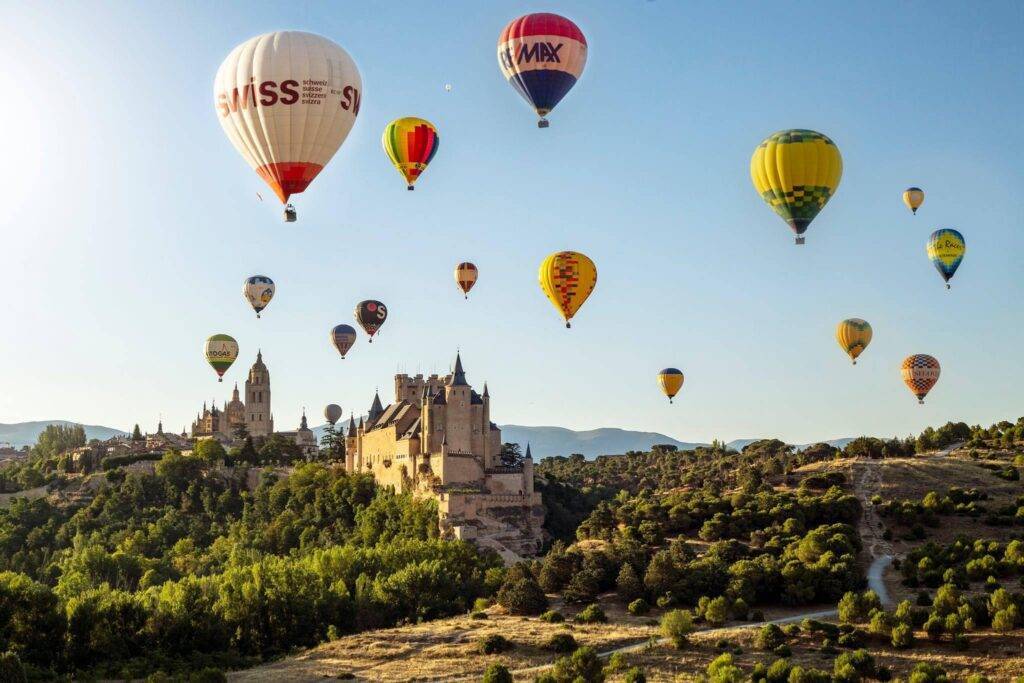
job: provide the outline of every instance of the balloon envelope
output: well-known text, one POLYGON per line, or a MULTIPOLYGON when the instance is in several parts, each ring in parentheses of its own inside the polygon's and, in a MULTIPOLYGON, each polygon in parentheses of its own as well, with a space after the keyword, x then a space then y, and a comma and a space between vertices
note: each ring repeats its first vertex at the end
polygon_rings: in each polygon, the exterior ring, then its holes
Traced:
POLYGON ((836 191, 842 175, 842 159, 836 144, 825 135, 811 130, 793 129, 777 132, 767 137, 755 150, 750 163, 751 177, 756 190, 763 199, 791 228, 797 236, 797 244, 803 244, 802 234, 836 191))
POLYGON ((382 302, 374 300, 365 300, 356 305, 354 314, 357 321, 371 339, 387 319, 387 308, 382 302))
POLYGON ((861 319, 852 318, 841 321, 836 328, 836 339, 840 346, 850 357, 854 365, 859 356, 871 341, 873 333, 870 324, 861 319))
POLYGON ((675 368, 665 368, 658 373, 658 382, 663 392, 669 399, 671 403, 674 397, 682 387, 684 382, 684 376, 682 372, 675 368))
POLYGON ((436 154, 439 147, 439 138, 437 128, 426 120, 414 117, 405 117, 393 121, 387 125, 382 136, 382 144, 387 155, 395 167, 406 180, 410 190, 436 154))
POLYGON ((551 13, 535 13, 522 16, 510 22, 499 35, 497 46, 498 63, 503 75, 512 87, 525 99, 541 118, 540 127, 547 125, 544 118, 563 98, 580 78, 586 63, 588 47, 582 31, 570 19, 551 13))
POLYGON ((923 204, 924 198, 924 192, 920 188, 914 187, 910 187, 905 190, 902 196, 905 204, 915 215, 917 209, 923 204))
POLYGON ((478 269, 472 262, 462 262, 456 266, 454 276, 458 287, 463 291, 464 295, 468 298, 468 294, 475 284, 478 278, 478 269))
POLYGON ((926 249, 929 258, 937 270, 947 283, 949 289, 949 282, 962 262, 966 249, 965 241, 961 233, 956 230, 947 228, 937 230, 931 234, 926 249))
POLYGON ((204 346, 204 354, 207 361, 213 368, 221 380, 224 374, 237 358, 239 350, 236 340, 227 334, 214 334, 207 339, 204 346))
POLYGON ((343 360, 347 353, 355 343, 357 336, 355 329, 349 325, 345 324, 339 324, 332 329, 330 337, 333 344, 340 354, 343 360))
POLYGON ((542 290, 566 322, 566 327, 570 327, 570 321, 592 292, 596 285, 597 277, 596 267, 592 260, 582 253, 571 251, 555 252, 545 258, 539 269, 539 280, 542 290))
POLYGON ((349 134, 359 112, 362 87, 360 74, 353 60, 343 48, 325 37, 301 31, 278 31, 254 37, 234 48, 219 68, 214 83, 214 106, 223 129, 235 148, 285 204, 293 193, 302 193, 334 155, 349 134))
POLYGON ((328 404, 324 410, 324 418, 332 425, 336 424, 342 415, 342 408, 336 404, 328 404))
POLYGON ((940 373, 940 364, 934 357, 924 354, 916 354, 906 357, 902 363, 901 372, 905 384, 918 399, 919 403, 923 403, 926 396, 938 380, 940 373))
POLYGON ((260 275, 257 275, 246 278, 243 284, 243 294, 256 312, 259 318, 262 310, 264 310, 274 296, 276 289, 274 282, 268 277, 260 275))

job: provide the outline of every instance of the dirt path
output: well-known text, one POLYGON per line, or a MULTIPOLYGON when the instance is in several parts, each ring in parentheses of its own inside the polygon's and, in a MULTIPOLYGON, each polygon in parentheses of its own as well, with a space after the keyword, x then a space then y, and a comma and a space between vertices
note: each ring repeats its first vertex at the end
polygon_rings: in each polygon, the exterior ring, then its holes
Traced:
POLYGON ((884 582, 884 573, 894 559, 894 551, 892 546, 883 536, 884 528, 875 505, 870 498, 881 491, 881 478, 878 467, 879 461, 867 460, 860 463, 854 467, 854 491, 862 505, 863 511, 859 529, 859 533, 872 562, 867 575, 869 588, 877 594, 884 606, 889 606, 893 604, 884 582))

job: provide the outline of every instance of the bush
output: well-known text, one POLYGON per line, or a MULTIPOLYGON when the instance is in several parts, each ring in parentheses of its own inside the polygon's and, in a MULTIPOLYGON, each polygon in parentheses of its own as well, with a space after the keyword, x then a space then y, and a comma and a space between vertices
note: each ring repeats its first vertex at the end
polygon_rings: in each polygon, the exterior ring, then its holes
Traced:
POLYGON ((595 650, 590 647, 585 646, 578 649, 569 657, 563 657, 556 661, 552 671, 552 680, 557 681, 573 681, 580 680, 589 683, 602 683, 605 678, 600 661, 595 650))
POLYGON ((513 678, 508 668, 502 664, 494 663, 486 669, 482 679, 482 683, 512 683, 513 678))
POLYGON ((479 597, 474 600, 472 611, 476 612, 480 612, 485 610, 489 608, 493 604, 491 600, 483 597, 479 597))
POLYGON ((728 603, 724 597, 720 596, 709 601, 703 615, 706 622, 710 625, 716 626, 724 624, 728 618, 728 603))
POLYGON ((762 627, 758 633, 755 642, 756 647, 762 650, 773 650, 781 645, 785 644, 786 637, 781 628, 775 624, 769 624, 762 627))
POLYGON ((686 644, 688 640, 688 635, 693 632, 694 628, 693 617, 692 613, 687 610, 676 609, 664 614, 661 619, 660 628, 662 635, 670 639, 677 648, 682 649, 686 644))
POLYGON ((545 648, 557 653, 570 653, 576 650, 578 646, 576 641, 572 635, 567 633, 557 633, 550 638, 545 645, 545 648))
POLYGON ((0 681, 15 683, 21 683, 27 680, 27 676, 23 665, 19 657, 15 653, 8 651, 0 655, 0 681))
POLYGON ((917 664, 911 672, 908 678, 908 683, 949 683, 949 679, 945 671, 939 666, 926 662, 922 662, 917 664))
POLYGON ((576 615, 574 619, 577 623, 607 623, 607 617, 601 608, 596 604, 589 605, 576 615))
POLYGON ((616 591, 620 598, 626 601, 634 600, 643 595, 643 584, 636 571, 631 564, 627 562, 622 565, 616 580, 616 591))
POLYGON ((831 683, 832 679, 831 675, 823 670, 812 668, 804 668, 800 666, 794 666, 790 672, 788 683, 831 683))
POLYGON ((844 653, 838 656, 834 662, 833 676, 838 683, 857 683, 864 679, 872 679, 876 677, 876 664, 874 658, 865 650, 861 649, 853 652, 844 653))
POLYGON ((915 639, 912 627, 901 623, 892 628, 891 635, 891 642, 892 646, 898 649, 905 649, 913 646, 915 639))
POLYGON ((1020 620, 1019 616, 1019 612, 1016 605, 1010 605, 1004 609, 998 611, 993 615, 992 622, 992 628, 997 631, 1004 632, 1014 629, 1020 620))
POLYGON ((542 613, 548 607, 548 601, 546 596, 536 580, 530 576, 520 579, 506 582, 498 592, 497 600, 510 614, 519 615, 534 615, 542 613))
POLYGON ((628 608, 629 613, 635 616, 642 616, 647 614, 650 608, 647 602, 643 598, 639 598, 629 603, 628 608))
POLYGON ((219 669, 209 667, 197 672, 191 674, 188 679, 188 683, 227 683, 227 676, 219 669))
POLYGON ((488 615, 486 612, 478 611, 471 613, 470 618, 476 620, 484 620, 488 619, 488 615))
POLYGON ((789 645, 784 643, 778 646, 772 650, 773 654, 778 657, 787 658, 792 656, 792 650, 789 645))
POLYGON ((482 654, 495 654, 507 651, 513 649, 513 644, 503 636, 499 634, 493 634, 486 637, 479 642, 479 648, 482 654))
POLYGON ((646 683, 647 680, 645 675, 640 667, 633 667, 626 671, 623 679, 623 683, 646 683))
POLYGON ((740 683, 746 679, 741 669, 734 662, 733 655, 728 652, 719 656, 708 665, 707 672, 710 683, 740 683))
POLYGON ((549 610, 540 615, 540 620, 549 623, 561 623, 565 620, 561 612, 554 610, 549 610))

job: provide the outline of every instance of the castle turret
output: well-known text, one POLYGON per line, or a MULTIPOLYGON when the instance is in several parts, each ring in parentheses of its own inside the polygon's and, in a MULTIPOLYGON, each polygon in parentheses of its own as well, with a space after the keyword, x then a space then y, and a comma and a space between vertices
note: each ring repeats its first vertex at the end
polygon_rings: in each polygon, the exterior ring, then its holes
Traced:
POLYGON ((379 390, 375 394, 373 402, 369 410, 366 429, 370 429, 383 412, 383 407, 379 395, 379 390))

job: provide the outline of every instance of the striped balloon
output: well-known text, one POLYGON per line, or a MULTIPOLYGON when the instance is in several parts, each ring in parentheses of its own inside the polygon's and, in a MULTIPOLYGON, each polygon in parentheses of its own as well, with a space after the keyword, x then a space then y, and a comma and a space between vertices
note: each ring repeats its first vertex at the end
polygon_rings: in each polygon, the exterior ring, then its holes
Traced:
POLYGON ((946 289, 950 288, 949 282, 962 262, 966 249, 965 239, 956 229, 939 229, 932 233, 926 247, 928 257, 946 282, 946 289))
POLYGON ((414 117, 404 117, 393 121, 386 126, 382 136, 382 142, 384 149, 392 163, 407 181, 408 190, 414 190, 414 184, 437 153, 439 145, 439 137, 436 127, 428 121, 414 117))
POLYGON ((535 110, 540 118, 537 126, 544 128, 548 126, 546 117, 577 82, 585 66, 588 48, 586 39, 580 29, 569 19, 550 13, 537 13, 522 16, 510 22, 500 34, 497 45, 497 56, 500 68, 505 78, 535 110))
POLYGON ((924 354, 915 354, 904 359, 901 368, 902 377, 906 385, 918 399, 919 403, 923 404, 925 397, 937 382, 940 374, 940 364, 934 357, 924 354))
POLYGON ((464 293, 465 298, 468 299, 468 294, 475 284, 478 278, 478 269, 472 262, 462 262, 456 266, 454 274, 455 280, 458 286, 464 293))
POLYGON ((234 338, 225 334, 214 334, 207 339, 204 346, 204 355, 207 361, 216 372, 221 383, 224 374, 231 366, 238 356, 239 350, 238 344, 234 338))

